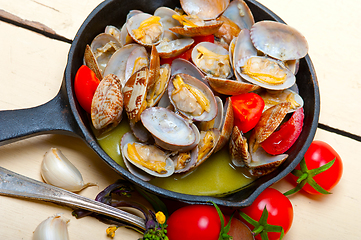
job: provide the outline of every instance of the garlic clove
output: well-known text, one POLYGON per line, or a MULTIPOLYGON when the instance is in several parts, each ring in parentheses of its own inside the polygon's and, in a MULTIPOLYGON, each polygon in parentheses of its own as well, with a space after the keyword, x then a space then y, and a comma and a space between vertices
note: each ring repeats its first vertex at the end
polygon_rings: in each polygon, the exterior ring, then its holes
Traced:
POLYGON ((55 215, 50 217, 45 220, 38 225, 34 232, 33 239, 34 240, 68 240, 69 238, 68 233, 67 224, 69 220, 64 218, 61 214, 57 214, 55 215))
POLYGON ((52 148, 44 154, 44 158, 41 165, 41 175, 45 182, 52 185, 74 192, 78 192, 87 187, 97 185, 93 183, 84 183, 82 176, 78 169, 65 157, 61 151, 56 148, 52 148))

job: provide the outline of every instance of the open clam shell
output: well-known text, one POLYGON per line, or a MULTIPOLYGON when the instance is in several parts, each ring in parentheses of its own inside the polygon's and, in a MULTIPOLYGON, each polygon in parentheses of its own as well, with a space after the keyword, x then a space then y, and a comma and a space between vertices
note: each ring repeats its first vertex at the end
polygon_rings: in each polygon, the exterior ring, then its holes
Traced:
POLYGON ((129 55, 126 63, 125 72, 125 76, 126 82, 130 77, 130 76, 136 72, 144 67, 148 67, 149 65, 149 57, 147 51, 144 46, 138 45, 137 47, 132 50, 132 51, 129 55))
POLYGON ((141 115, 141 120, 145 128, 151 133, 155 140, 156 144, 165 149, 172 151, 188 151, 193 148, 198 144, 199 138, 199 133, 196 127, 191 125, 190 123, 180 116, 169 110, 165 108, 157 107, 151 107, 143 111, 141 115))
POLYGON ((178 26, 172 27, 168 29, 172 31, 174 31, 173 32, 183 36, 190 37, 201 36, 205 36, 213 34, 217 32, 224 22, 220 21, 212 20, 210 21, 206 21, 203 26, 188 27, 178 26))
POLYGON ((288 112, 289 113, 293 112, 302 107, 303 107, 304 103, 304 102, 301 96, 297 93, 289 89, 281 90, 274 90, 260 89, 256 91, 255 92, 264 100, 265 106, 263 111, 264 111, 282 102, 290 102, 291 106, 288 112))
POLYGON ((279 22, 271 21, 261 21, 254 24, 251 29, 251 38, 255 48, 264 53, 264 54, 283 61, 299 59, 305 57, 308 51, 308 44, 305 38, 299 31, 288 25, 279 22))
POLYGON ((177 58, 173 60, 171 67, 171 76, 173 76, 176 74, 180 73, 187 74, 196 78, 206 84, 208 84, 209 83, 205 80, 204 75, 194 64, 187 60, 181 58, 177 58))
POLYGON ((147 93, 148 77, 149 71, 146 66, 133 74, 126 83, 123 89, 124 101, 124 108, 127 114, 130 121, 136 122, 140 120, 140 115, 142 111, 146 108, 146 97, 147 93))
POLYGON ((219 45, 209 42, 200 42, 193 48, 191 57, 193 62, 204 74, 215 77, 224 78, 228 78, 232 77, 233 73, 229 57, 229 52, 225 49, 219 45))
POLYGON ((156 77, 155 82, 151 88, 149 90, 147 96, 147 101, 148 107, 152 107, 157 105, 160 100, 167 91, 167 88, 169 83, 171 71, 171 68, 169 64, 163 64, 160 68, 159 72, 160 72, 158 77, 156 77))
POLYGON ((235 67, 238 74, 244 79, 254 84, 262 87, 267 89, 276 90, 281 90, 286 89, 291 87, 295 84, 296 80, 295 76, 282 62, 271 58, 259 56, 254 56, 242 59, 235 63, 236 65, 235 67), (256 67, 256 70, 260 69, 260 74, 256 73, 256 76, 265 74, 273 78, 274 72, 281 73, 285 75, 285 79, 282 83, 276 84, 272 84, 266 81, 256 80, 256 78, 246 73, 244 70, 248 60, 255 60, 260 63, 258 66, 262 66, 263 62, 267 62, 265 67, 256 67), (274 69, 279 69, 277 70, 274 69))
POLYGON ((220 136, 215 150, 213 151, 215 152, 219 151, 228 142, 231 135, 234 124, 234 115, 232 106, 231 99, 232 98, 228 97, 222 109, 223 111, 223 115, 221 124, 219 129, 220 131, 220 136))
POLYGON ((121 44, 114 36, 104 33, 102 33, 98 35, 92 40, 90 47, 98 64, 100 70, 103 72, 108 62, 111 57, 117 50, 121 48, 121 44))
POLYGON ((242 0, 235 0, 230 3, 225 11, 224 10, 223 16, 225 16, 231 20, 238 25, 240 29, 251 29, 252 25, 255 23, 253 15, 247 4, 242 0))
POLYGON ((110 59, 104 71, 105 76, 106 75, 111 73, 116 75, 119 79, 120 80, 123 87, 128 79, 125 74, 127 65, 128 59, 133 50, 141 45, 133 43, 134 44, 128 44, 124 46, 115 52, 110 59))
POLYGON ((218 0, 210 2, 209 0, 196 0, 198 1, 190 0, 180 0, 180 3, 183 10, 189 15, 196 15, 200 18, 204 20, 211 20, 216 18, 223 13, 228 6, 230 1, 228 0, 218 0))
POLYGON ((156 9, 154 13, 154 16, 157 16, 161 17, 161 20, 160 20, 163 26, 164 30, 165 31, 172 27, 178 26, 180 25, 178 20, 175 19, 171 16, 175 15, 179 15, 177 12, 170 8, 166 7, 163 6, 156 9))
POLYGON ((107 34, 108 34, 114 37, 118 40, 119 43, 121 43, 121 33, 120 29, 112 25, 107 25, 104 32, 107 34))
POLYGON ((187 152, 180 152, 175 155, 176 156, 170 157, 173 159, 175 166, 175 173, 183 173, 188 171, 193 168, 197 160, 198 153, 198 149, 199 148, 195 147, 193 149, 187 152))
POLYGON ((130 133, 127 133, 123 135, 121 142, 121 150, 123 158, 123 159, 126 163, 126 165, 130 171, 132 173, 142 179, 149 179, 150 181, 151 177, 149 175, 157 177, 167 177, 171 176, 174 172, 174 162, 165 154, 161 149, 157 148, 153 145, 148 145, 143 143, 139 143, 135 137, 130 133), (148 152, 149 150, 149 155, 150 155, 154 154, 156 149, 156 152, 162 153, 164 153, 160 155, 165 158, 164 159, 166 164, 164 172, 158 172, 150 169, 136 162, 134 162, 128 153, 128 144, 134 144, 132 143, 137 143, 147 149, 149 147, 148 152), (135 169, 129 164, 131 164, 137 168, 137 169, 135 169), (137 171, 138 168, 142 171, 137 171))
POLYGON ((205 84, 201 81, 196 78, 186 74, 179 73, 173 76, 169 83, 168 88, 168 94, 171 102, 174 107, 185 117, 191 120, 196 121, 209 121, 215 118, 217 111, 217 105, 214 94, 210 88, 205 84), (178 75, 182 79, 184 83, 194 88, 198 91, 205 96, 205 97, 209 102, 209 111, 204 110, 199 114, 197 114, 197 109, 201 109, 196 105, 200 105, 194 96, 192 101, 188 97, 191 95, 187 95, 185 99, 181 93, 176 99, 173 91, 175 90, 174 81, 178 75), (191 106, 190 101, 191 101, 195 104, 191 106))
POLYGON ((163 27, 160 21, 158 26, 156 26, 150 29, 144 30, 144 36, 143 34, 141 38, 139 38, 135 35, 135 31, 140 27, 142 22, 152 17, 153 15, 146 13, 140 13, 133 16, 127 20, 126 28, 127 28, 128 33, 134 41, 138 43, 147 47, 151 47, 152 45, 156 45, 160 43, 162 41, 164 33, 163 27))
POLYGON ((217 146, 220 135, 220 133, 219 129, 217 129, 213 128, 206 131, 201 131, 200 134, 200 140, 197 146, 198 150, 197 160, 193 167, 191 168, 193 168, 197 167, 203 163, 209 158, 216 148, 217 146), (208 137, 211 135, 213 137, 208 137))
POLYGON ((188 50, 192 45, 194 43, 194 39, 190 38, 179 38, 181 39, 177 39, 169 41, 163 41, 159 44, 156 47, 158 51, 160 57, 165 58, 169 58, 177 56, 188 50))
POLYGON ((263 148, 259 147, 255 152, 251 153, 252 158, 251 162, 247 165, 248 169, 248 170, 252 176, 260 177, 261 176, 268 174, 273 171, 287 159, 288 155, 288 154, 271 155, 264 151, 263 148))

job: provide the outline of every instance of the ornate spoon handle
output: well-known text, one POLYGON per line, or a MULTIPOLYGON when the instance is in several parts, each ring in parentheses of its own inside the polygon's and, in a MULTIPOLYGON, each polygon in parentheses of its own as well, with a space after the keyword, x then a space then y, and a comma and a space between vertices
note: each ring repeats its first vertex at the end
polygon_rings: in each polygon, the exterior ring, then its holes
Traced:
POLYGON ((140 230, 145 230, 145 220, 137 216, 113 207, 65 190, 45 183, 43 183, 0 167, 0 195, 3 195, 38 200, 56 203, 74 208, 79 208, 91 211, 117 219, 140 230))

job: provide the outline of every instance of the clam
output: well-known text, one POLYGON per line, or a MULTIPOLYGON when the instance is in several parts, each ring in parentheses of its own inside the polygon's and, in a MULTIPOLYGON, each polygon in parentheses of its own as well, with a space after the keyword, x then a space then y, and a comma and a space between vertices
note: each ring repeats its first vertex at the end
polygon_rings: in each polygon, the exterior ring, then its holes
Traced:
POLYGON ((189 49, 195 41, 191 38, 179 38, 181 39, 177 39, 169 41, 163 41, 159 44, 156 47, 159 53, 159 56, 163 58, 169 58, 177 56, 183 53, 189 49))
POLYGON ((292 27, 288 25, 279 22, 271 21, 261 21, 254 24, 251 29, 251 38, 255 48, 265 54, 274 58, 282 61, 299 59, 304 57, 308 51, 308 44, 304 36, 298 31, 292 27))
POLYGON ((193 15, 192 16, 188 16, 184 15, 179 17, 180 18, 179 20, 182 25, 183 26, 177 26, 169 28, 169 30, 177 34, 188 37, 203 36, 205 36, 213 34, 218 31, 218 29, 222 26, 223 22, 221 21, 214 20, 208 21, 204 21, 200 19, 196 18, 198 17, 193 15))
POLYGON ((290 102, 291 104, 290 110, 287 112, 289 113, 293 112, 302 107, 303 107, 304 102, 301 96, 295 92, 289 89, 281 90, 274 90, 260 89, 254 92, 261 96, 264 101, 265 105, 263 112, 264 111, 282 102, 290 102))
POLYGON ((194 47, 192 51, 192 60, 199 69, 204 73, 211 76, 221 78, 229 78, 233 75, 231 65, 229 59, 229 52, 222 47, 216 44, 208 42, 201 42, 194 47))
POLYGON ((128 79, 125 75, 127 64, 128 59, 133 50, 141 45, 133 43, 134 44, 128 44, 124 46, 115 52, 110 59, 104 71, 105 76, 106 75, 111 73, 117 75, 123 87, 128 79))
POLYGON ((120 44, 121 42, 121 33, 120 29, 116 27, 111 25, 107 25, 105 29, 105 33, 110 35, 117 39, 120 44))
POLYGON ((149 57, 147 51, 144 46, 139 45, 139 46, 133 49, 131 53, 130 53, 126 63, 125 77, 126 81, 130 78, 130 76, 134 74, 136 72, 144 67, 148 67, 149 65, 149 57))
POLYGON ((234 123, 234 117, 231 99, 228 97, 222 109, 223 109, 222 118, 221 124, 219 128, 220 132, 220 136, 215 150, 213 151, 215 152, 219 151, 228 142, 231 135, 234 123))
POLYGON ((128 119, 132 122, 136 122, 140 120, 140 115, 147 106, 146 100, 148 80, 148 74, 149 70, 146 66, 133 74, 126 83, 123 89, 124 99, 124 108, 128 116, 128 119))
POLYGON ((105 76, 98 86, 93 97, 91 107, 91 119, 94 127, 98 130, 108 128, 106 129, 111 129, 118 125, 122 118, 123 104, 122 87, 120 82, 118 78, 114 74, 110 74, 105 76))
POLYGON ((89 45, 87 44, 85 49, 84 56, 84 61, 85 65, 89 67, 96 75, 96 76, 100 81, 103 77, 103 75, 99 67, 96 59, 89 45))
POLYGON ((160 21, 160 17, 145 13, 140 13, 135 15, 128 19, 126 27, 129 34, 133 40, 142 45, 149 47, 160 43, 163 37, 163 27, 160 21))
POLYGON ((251 156, 248 149, 248 144, 247 139, 244 135, 242 131, 240 131, 238 127, 234 125, 232 132, 229 143, 229 151, 232 163, 237 167, 244 167, 248 165, 251 161, 251 156))
POLYGON ((172 76, 179 73, 187 74, 196 78, 206 84, 208 84, 209 83, 205 80, 204 75, 194 64, 187 60, 181 58, 177 58, 172 61, 171 70, 171 76, 172 76))
POLYGON ((171 68, 169 64, 163 64, 160 68, 159 73, 157 78, 156 76, 155 82, 151 88, 149 90, 146 98, 148 107, 152 107, 156 105, 160 100, 166 91, 168 86, 169 80, 170 80, 171 68))
POLYGON ((180 0, 180 2, 181 6, 185 13, 189 15, 195 15, 204 20, 210 20, 215 19, 223 13, 228 6, 230 1, 228 0, 219 0, 210 2, 209 0, 196 0, 198 1, 190 0, 180 0))
POLYGON ((245 167, 252 176, 259 177, 268 174, 273 171, 282 163, 287 159, 288 155, 286 154, 282 154, 274 156, 267 153, 260 147, 255 151, 252 150, 253 148, 252 144, 248 145, 247 140, 241 131, 240 132, 236 125, 233 130, 229 144, 229 150, 231 157, 232 164, 237 167, 245 167))
POLYGON ((222 26, 214 34, 216 38, 220 39, 220 42, 223 42, 229 45, 233 39, 234 38, 238 36, 241 30, 238 25, 228 18, 224 16, 220 16, 218 19, 218 20, 223 22, 222 26))
POLYGON ((253 57, 244 58, 235 63, 236 65, 235 67, 238 74, 244 79, 254 84, 262 87, 268 89, 277 90, 281 90, 289 88, 295 84, 296 80, 295 75, 280 61, 264 56, 251 56, 253 57))
POLYGON ((271 155, 266 152, 260 147, 253 153, 252 154, 251 152, 252 158, 251 162, 247 165, 248 169, 248 170, 252 176, 260 177, 261 176, 268 174, 273 171, 287 159, 288 155, 288 154, 271 155))
POLYGON ((151 133, 154 138, 156 144, 161 147, 168 150, 173 151, 178 151, 182 152, 191 150, 198 144, 199 140, 199 134, 198 130, 195 125, 190 123, 180 116, 169 110, 165 108, 157 107, 152 107, 144 110, 141 115, 141 120, 145 128, 151 133))
POLYGON ((111 57, 117 50, 121 48, 121 45, 116 38, 111 35, 105 33, 101 33, 94 38, 90 46, 98 65, 101 72, 103 72, 108 62, 111 57))
POLYGON ((155 146, 137 142, 136 138, 130 133, 126 133, 122 138, 121 143, 121 150, 124 161, 130 172, 144 180, 149 180, 152 178, 149 176, 163 177, 167 177, 171 176, 174 172, 174 163, 164 151, 155 146), (133 165, 134 167, 130 166, 133 165))
POLYGON ((170 81, 168 88, 168 94, 171 102, 175 109, 180 112, 183 116, 191 120, 198 121, 210 121, 216 116, 217 112, 217 104, 213 93, 208 86, 198 79, 186 74, 179 73, 179 74, 174 75, 170 81))
POLYGON ((198 152, 197 154, 197 158, 196 162, 192 168, 198 167, 198 166, 206 161, 214 151, 216 149, 220 134, 220 130, 214 128, 205 131, 201 131, 200 134, 200 140, 197 146, 198 152))
POLYGON ((183 173, 188 171, 193 168, 196 163, 198 154, 198 149, 199 148, 195 147, 191 150, 186 152, 178 152, 175 156, 171 157, 173 159, 175 166, 175 173, 183 173))
POLYGON ((252 12, 251 11, 246 3, 242 0, 235 0, 230 3, 225 11, 224 10, 223 16, 224 16, 228 18, 239 26, 240 29, 251 29, 252 25, 255 23, 252 12))
POLYGON ((179 24, 179 22, 171 16, 175 15, 179 15, 177 12, 170 8, 166 7, 160 7, 156 9, 154 13, 154 16, 158 16, 161 18, 160 21, 162 23, 164 30, 165 31, 172 27, 178 26, 179 24))

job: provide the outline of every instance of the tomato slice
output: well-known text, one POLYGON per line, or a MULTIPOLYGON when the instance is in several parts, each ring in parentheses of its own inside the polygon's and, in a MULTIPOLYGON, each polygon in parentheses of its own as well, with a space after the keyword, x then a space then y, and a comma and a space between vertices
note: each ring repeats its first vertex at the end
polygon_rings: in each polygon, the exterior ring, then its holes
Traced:
POLYGON ((86 65, 82 65, 78 70, 75 77, 74 84, 75 94, 78 101, 80 105, 86 112, 91 113, 91 107, 92 99, 97 88, 100 82, 93 71, 88 67, 86 65))
POLYGON ((262 148, 268 153, 274 155, 282 154, 288 150, 292 146, 299 136, 302 130, 304 117, 304 113, 303 108, 300 108, 294 112, 291 117, 288 121, 281 125, 280 129, 271 134, 266 140, 261 143, 262 148))
POLYGON ((231 97, 232 105, 234 112, 234 126, 238 126, 239 130, 245 133, 249 131, 256 126, 261 116, 265 104, 262 98, 258 95, 254 93, 247 93, 231 97))

